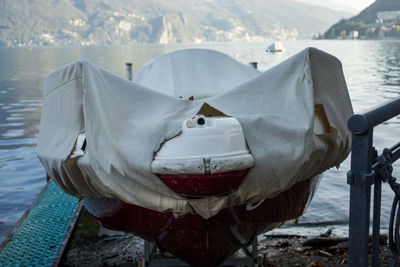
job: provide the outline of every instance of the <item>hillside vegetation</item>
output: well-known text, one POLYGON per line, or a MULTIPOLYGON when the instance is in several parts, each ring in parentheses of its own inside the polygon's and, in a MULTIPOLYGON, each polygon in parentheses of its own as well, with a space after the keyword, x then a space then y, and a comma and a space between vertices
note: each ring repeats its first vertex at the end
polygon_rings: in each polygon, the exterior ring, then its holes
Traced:
POLYGON ((393 37, 400 37, 400 17, 392 21, 384 22, 377 21, 377 16, 378 12, 391 11, 396 11, 400 10, 400 0, 378 0, 357 15, 349 19, 342 19, 327 30, 323 37, 327 39, 335 39, 339 37, 345 37, 350 31, 358 31, 360 38, 370 38, 393 37))
POLYGON ((197 42, 206 41, 261 41, 267 39, 287 39, 306 38, 325 30, 335 21, 350 14, 288 0, 170 0, 114 0, 1 0, 0 5, 0 46, 27 45, 102 44, 143 43, 197 42))

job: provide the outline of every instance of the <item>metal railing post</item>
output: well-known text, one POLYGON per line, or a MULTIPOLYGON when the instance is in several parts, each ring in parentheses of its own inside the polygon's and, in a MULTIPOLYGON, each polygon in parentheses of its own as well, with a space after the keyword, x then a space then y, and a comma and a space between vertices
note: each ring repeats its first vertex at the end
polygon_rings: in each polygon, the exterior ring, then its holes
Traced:
MULTIPOLYGON (((400 97, 399 97, 371 110, 366 113, 353 115, 348 122, 348 127, 352 134, 352 144, 351 169, 347 175, 347 182, 350 186, 350 204, 349 227, 349 243, 348 266, 353 267, 368 266, 369 231, 371 194, 371 185, 374 185, 373 224, 371 266, 379 266, 380 217, 381 215, 381 191, 382 181, 390 181, 392 189, 396 179, 391 179, 391 171, 389 174, 389 178, 382 174, 382 170, 386 168, 379 161, 384 155, 379 157, 372 145, 374 127, 400 114, 400 97), (378 175, 374 175, 376 170, 378 175)), ((393 160, 390 164, 400 157, 400 143, 389 150, 393 153, 393 160)))
POLYGON ((371 265, 374 266, 379 266, 379 256, 380 234, 380 229, 381 207, 381 195, 382 181, 377 177, 375 178, 374 189, 374 196, 373 217, 373 231, 372 235, 373 237, 372 241, 371 260, 371 265))
POLYGON ((370 210, 370 195, 374 177, 373 172, 371 172, 372 152, 372 130, 370 130, 362 134, 357 134, 353 132, 351 163, 351 170, 348 174, 348 182, 350 185, 350 201, 349 236, 349 266, 368 266, 368 248, 369 232, 370 210))

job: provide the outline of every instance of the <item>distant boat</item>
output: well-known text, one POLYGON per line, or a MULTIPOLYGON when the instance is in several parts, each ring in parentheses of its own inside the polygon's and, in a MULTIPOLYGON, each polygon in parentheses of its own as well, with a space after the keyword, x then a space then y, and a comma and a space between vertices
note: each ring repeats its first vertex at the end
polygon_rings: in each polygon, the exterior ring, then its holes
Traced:
POLYGON ((266 52, 272 52, 270 53, 279 52, 284 52, 285 50, 285 49, 282 44, 281 42, 276 42, 272 43, 267 49, 266 52))

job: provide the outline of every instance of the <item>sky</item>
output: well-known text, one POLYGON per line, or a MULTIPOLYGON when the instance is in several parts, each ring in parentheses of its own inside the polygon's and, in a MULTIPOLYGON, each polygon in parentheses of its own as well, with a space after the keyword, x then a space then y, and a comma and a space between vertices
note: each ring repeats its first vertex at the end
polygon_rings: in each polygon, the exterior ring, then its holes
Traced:
POLYGON ((327 7, 338 10, 345 11, 355 14, 359 13, 362 10, 367 7, 374 2, 376 1, 374 0, 297 0, 295 1, 310 3, 310 4, 319 5, 327 7))
POLYGON ((365 8, 374 2, 376 1, 372 0, 350 0, 352 1, 346 0, 332 0, 330 1, 335 2, 339 4, 343 4, 348 5, 358 10, 359 11, 363 10, 365 8))

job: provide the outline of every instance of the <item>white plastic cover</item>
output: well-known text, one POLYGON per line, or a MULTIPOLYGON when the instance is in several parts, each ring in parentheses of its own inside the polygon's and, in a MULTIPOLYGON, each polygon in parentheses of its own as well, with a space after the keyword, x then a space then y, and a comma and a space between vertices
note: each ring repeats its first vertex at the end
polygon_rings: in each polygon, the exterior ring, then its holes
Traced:
POLYGON ((44 98, 38 148, 38 155, 47 172, 64 191, 77 197, 90 196, 117 198, 127 202, 162 212, 171 211, 182 214, 195 212, 206 218, 212 217, 222 209, 231 206, 254 202, 273 197, 300 181, 316 175, 333 166, 341 164, 349 152, 350 136, 345 123, 352 113, 352 109, 340 62, 335 57, 310 47, 262 74, 217 52, 208 50, 178 51, 151 62, 138 72, 135 82, 116 76, 85 61, 79 61, 57 69, 46 78, 44 85, 44 98), (172 138, 180 133, 183 121, 194 117, 205 103, 229 116, 235 117, 241 124, 249 149, 255 160, 255 165, 244 182, 237 191, 225 196, 196 199, 187 199, 176 194, 151 172, 151 164, 154 154, 163 142, 172 138), (79 133, 86 131, 87 144, 84 155, 71 157, 79 133), (316 116, 323 122, 314 125, 316 116), (194 101, 186 100, 194 95, 194 101))
POLYGON ((229 117, 206 117, 203 115, 196 115, 194 119, 185 120, 182 125, 182 130, 179 135, 163 143, 161 147, 155 155, 151 165, 153 173, 160 174, 190 174, 223 173, 248 169, 254 166, 254 160, 249 152, 240 123, 235 118, 229 117))
POLYGON ((187 99, 192 96, 196 99, 204 99, 213 96, 219 95, 256 76, 261 73, 254 68, 241 64, 228 56, 219 52, 205 49, 187 49, 164 55, 147 63, 138 70, 133 80, 136 83, 162 93, 177 97, 181 97, 187 99))

